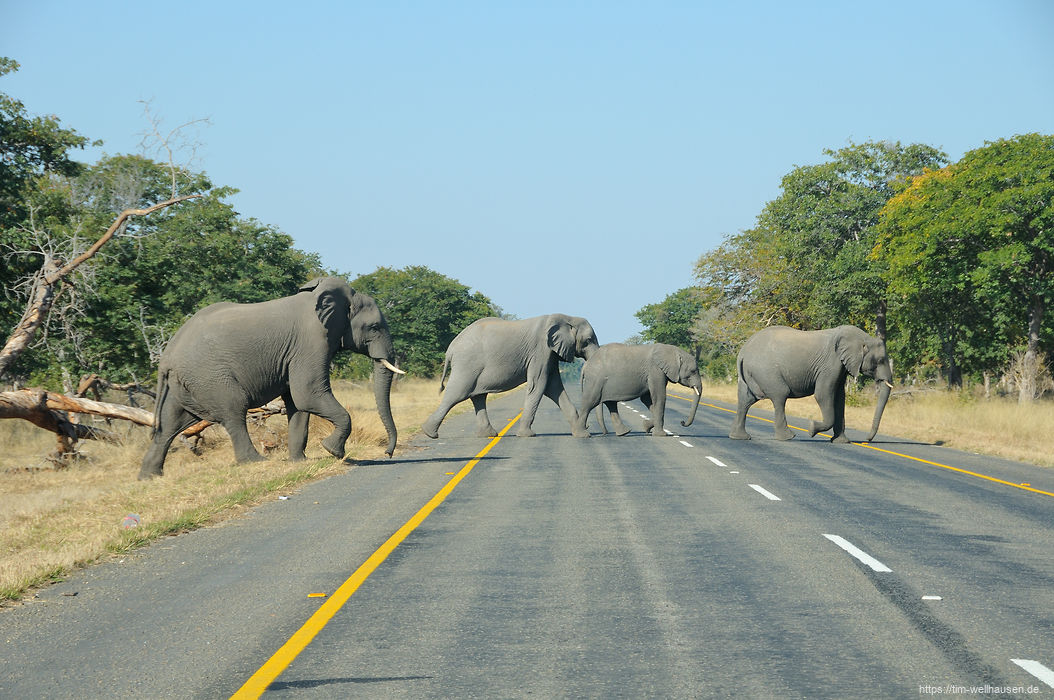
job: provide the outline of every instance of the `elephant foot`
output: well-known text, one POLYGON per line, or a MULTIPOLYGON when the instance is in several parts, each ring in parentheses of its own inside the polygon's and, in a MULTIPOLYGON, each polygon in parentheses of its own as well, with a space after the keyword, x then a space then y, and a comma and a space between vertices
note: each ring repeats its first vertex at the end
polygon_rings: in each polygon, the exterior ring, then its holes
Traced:
POLYGON ((667 437, 667 434, 664 429, 657 427, 651 431, 651 437, 667 437))
POLYGON ((522 437, 536 437, 537 434, 529 427, 524 426, 520 428, 517 432, 517 436, 522 437))
POLYGON ((344 457, 345 453, 344 445, 345 441, 338 438, 327 438, 322 441, 322 445, 324 449, 336 458, 341 459, 344 457))
POLYGON ((488 425, 488 426, 479 428, 476 433, 476 437, 481 437, 485 438, 490 437, 496 437, 498 433, 493 426, 488 425))
POLYGON ((729 438, 735 440, 750 440, 751 438, 749 434, 745 430, 740 428, 737 428, 732 430, 729 434, 729 438))
POLYGON ((643 427, 644 431, 649 433, 653 431, 654 426, 654 422, 650 420, 644 420, 643 427))
POLYGON ((793 432, 788 430, 786 431, 777 431, 775 434, 775 439, 781 441, 785 441, 792 440, 795 436, 793 432))
POLYGON ((630 431, 631 430, 627 427, 622 427, 624 428, 617 429, 615 432, 616 435, 621 437, 627 435, 630 431))
POLYGON ((842 444, 846 444, 850 442, 847 437, 843 434, 835 436, 829 440, 833 443, 842 444))
POLYGON ((572 435, 577 438, 590 438, 591 434, 588 429, 576 429, 578 428, 572 430, 572 435))
POLYGON ((426 436, 432 439, 438 439, 438 430, 439 424, 435 423, 428 419, 421 427, 421 432, 426 436))
POLYGON ((304 461, 307 459, 306 455, 302 450, 298 453, 290 453, 289 457, 289 461, 295 462, 304 461))
POLYGON ((163 476, 162 472, 147 471, 141 470, 138 476, 138 481, 148 481, 161 478, 163 476))

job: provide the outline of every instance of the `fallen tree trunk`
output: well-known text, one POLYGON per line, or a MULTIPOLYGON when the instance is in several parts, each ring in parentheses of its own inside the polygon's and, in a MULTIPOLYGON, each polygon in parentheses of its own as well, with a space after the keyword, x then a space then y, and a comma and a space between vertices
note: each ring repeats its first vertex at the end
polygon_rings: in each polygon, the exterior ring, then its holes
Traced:
MULTIPOLYGON (((68 405, 69 397, 40 390, 19 390, 21 391, 0 392, 0 418, 21 418, 62 437, 73 439, 99 439, 116 442, 116 437, 107 431, 71 422, 63 412, 62 405, 68 405)), ((99 412, 99 406, 114 406, 109 404, 79 399, 90 404, 99 404, 89 411, 76 411, 106 415, 99 412)))
MULTIPOLYGON (((110 434, 105 431, 73 423, 63 413, 83 413, 130 421, 136 424, 150 427, 154 426, 154 414, 143 409, 70 396, 38 389, 24 389, 16 391, 0 392, 0 418, 21 418, 59 435, 76 439, 109 439, 101 436, 110 434)), ((251 409, 249 415, 264 417, 285 413, 285 406, 279 399, 262 407, 251 409)), ((199 434, 212 423, 208 421, 200 421, 181 433, 186 437, 191 437, 199 434)))

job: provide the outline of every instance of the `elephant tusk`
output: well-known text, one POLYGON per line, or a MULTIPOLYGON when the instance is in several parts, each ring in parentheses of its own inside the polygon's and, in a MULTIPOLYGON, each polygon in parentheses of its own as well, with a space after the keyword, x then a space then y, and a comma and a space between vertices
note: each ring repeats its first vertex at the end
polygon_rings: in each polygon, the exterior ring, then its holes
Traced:
POLYGON ((892 384, 888 381, 884 381, 885 385, 892 389, 894 388, 892 384))
POLYGON ((406 375, 406 372, 394 366, 385 359, 381 359, 380 361, 386 369, 396 374, 402 375, 406 375))
POLYGON ((693 387, 694 390, 696 394, 697 395, 701 396, 701 390, 693 387))

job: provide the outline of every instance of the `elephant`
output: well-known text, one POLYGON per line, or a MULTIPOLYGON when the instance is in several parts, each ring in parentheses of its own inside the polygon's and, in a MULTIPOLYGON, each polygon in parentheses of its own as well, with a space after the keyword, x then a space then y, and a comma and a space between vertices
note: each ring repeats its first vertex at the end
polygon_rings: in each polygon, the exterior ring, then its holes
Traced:
POLYGON ((785 404, 787 399, 814 395, 822 414, 822 422, 812 421, 810 436, 833 428, 832 442, 846 443, 844 414, 846 376, 870 375, 879 383, 879 396, 868 441, 876 435, 892 386, 892 370, 884 342, 851 325, 843 325, 835 328, 809 331, 780 326, 772 326, 760 330, 745 342, 737 356, 738 382, 738 409, 729 437, 733 439, 751 439, 745 429, 746 416, 750 406, 765 397, 772 401, 775 413, 775 438, 785 440, 795 437, 786 424, 785 404))
POLYGON ((286 405, 290 460, 304 459, 310 413, 331 421, 335 428, 321 443, 330 454, 342 459, 351 428, 351 417, 332 394, 329 375, 330 363, 335 353, 346 348, 374 359, 374 389, 378 412, 388 434, 388 457, 395 451, 397 432, 390 408, 390 392, 394 374, 405 374, 395 366, 392 338, 385 318, 372 297, 355 292, 342 278, 324 277, 307 282, 295 295, 258 303, 245 304, 221 302, 203 308, 185 322, 169 342, 160 359, 152 441, 141 463, 140 480, 161 476, 167 451, 175 436, 200 419, 221 424, 231 438, 238 463, 262 459, 250 440, 246 427, 246 411, 281 396, 286 405))
POLYGON ((547 396, 559 406, 570 425, 574 428, 578 414, 560 378, 557 362, 572 362, 576 356, 588 359, 599 346, 594 330, 586 319, 562 314, 552 314, 519 320, 507 320, 491 317, 476 320, 457 335, 447 348, 442 371, 440 389, 443 395, 439 406, 422 425, 422 432, 430 438, 437 438, 439 426, 452 407, 470 397, 476 414, 479 438, 497 436, 486 410, 487 394, 515 389, 526 381, 527 388, 522 417, 517 432, 522 438, 535 436, 532 426, 542 395, 547 396), (450 371, 449 384, 445 381, 449 365, 450 371))
MULTIPOLYGON (((696 395, 686 421, 680 421, 683 427, 693 424, 701 396, 702 383, 696 359, 681 348, 667 344, 630 345, 618 343, 601 345, 585 363, 582 369, 582 397, 575 434, 584 437, 590 435, 585 424, 591 410, 603 403, 608 409, 617 435, 626 435, 629 431, 619 416, 617 402, 640 398, 651 413, 651 418, 645 421, 644 430, 657 437, 665 436, 664 423, 667 383, 674 382, 693 389, 696 395)), ((607 433, 601 407, 597 412, 603 433, 607 433)))

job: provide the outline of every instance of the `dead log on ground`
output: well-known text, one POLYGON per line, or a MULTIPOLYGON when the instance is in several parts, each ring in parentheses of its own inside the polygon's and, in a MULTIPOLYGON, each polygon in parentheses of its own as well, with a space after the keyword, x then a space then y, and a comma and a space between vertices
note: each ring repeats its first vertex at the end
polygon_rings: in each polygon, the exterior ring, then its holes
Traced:
MULTIPOLYGON (((0 392, 0 418, 22 418, 46 430, 75 439, 98 439, 109 432, 70 422, 64 413, 82 413, 123 420, 150 427, 154 426, 154 413, 143 409, 65 395, 38 389, 25 389, 16 391, 0 392)), ((266 417, 285 413, 285 407, 281 400, 276 400, 262 407, 250 409, 250 417, 266 417)), ((208 421, 200 421, 182 432, 183 437, 191 437, 199 434, 212 423, 208 421)))

